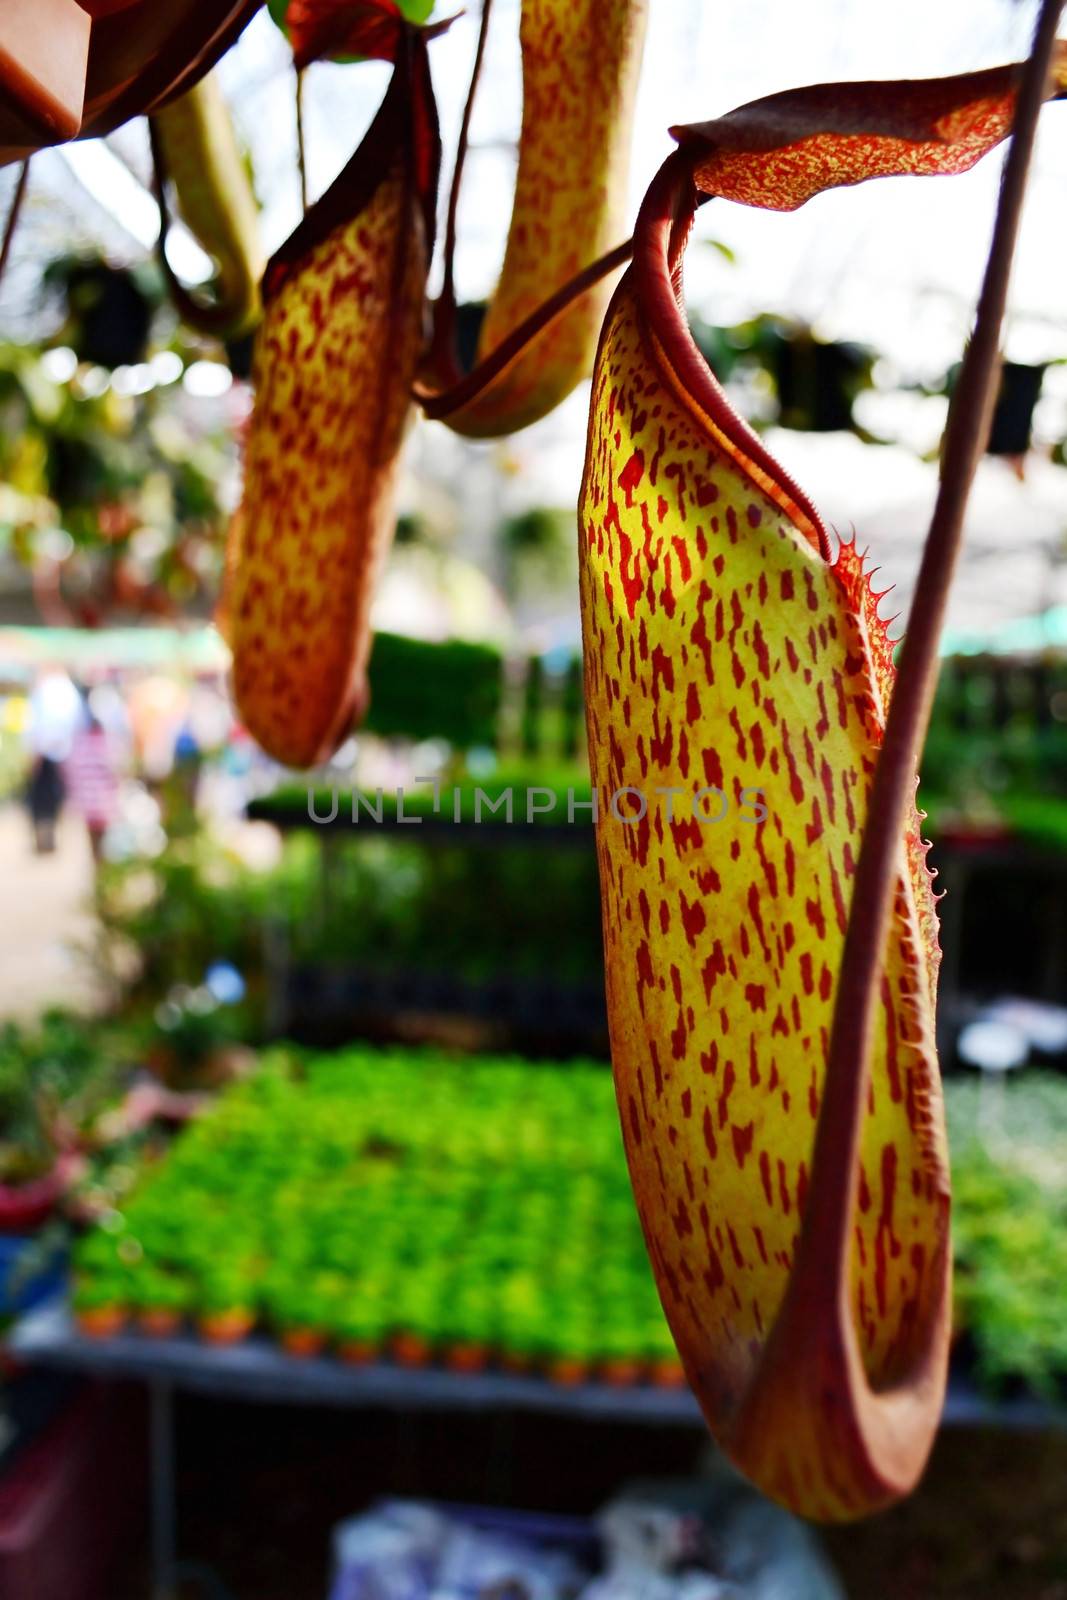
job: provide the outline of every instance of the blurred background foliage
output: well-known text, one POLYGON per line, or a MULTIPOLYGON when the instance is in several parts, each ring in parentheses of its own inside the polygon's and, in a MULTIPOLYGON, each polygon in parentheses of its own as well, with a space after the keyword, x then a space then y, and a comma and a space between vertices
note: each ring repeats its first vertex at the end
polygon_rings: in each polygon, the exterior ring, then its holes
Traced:
POLYGON ((236 448, 231 415, 209 406, 207 417, 191 400, 217 370, 225 393, 231 378, 220 362, 205 360, 205 347, 179 330, 169 313, 160 314, 161 286, 152 266, 115 267, 98 255, 76 255, 52 260, 43 274, 42 289, 59 299, 61 322, 46 348, 0 343, 0 557, 32 571, 41 620, 88 626, 187 613, 205 615, 215 601, 221 570, 221 543, 236 487, 236 448))

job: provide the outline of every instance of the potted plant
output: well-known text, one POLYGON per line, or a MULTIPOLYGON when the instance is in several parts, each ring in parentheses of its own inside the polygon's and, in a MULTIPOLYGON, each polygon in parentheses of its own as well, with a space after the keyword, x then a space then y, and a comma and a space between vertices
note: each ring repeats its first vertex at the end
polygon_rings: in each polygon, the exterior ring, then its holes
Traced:
POLYGON ((552 1354, 551 1342, 547 1335, 541 1285, 534 1271, 521 1268, 509 1274, 501 1285, 498 1300, 496 1344, 498 1362, 504 1370, 518 1374, 526 1373, 547 1362, 552 1354))
POLYGON ((297 1359, 308 1359, 321 1355, 325 1348, 327 1340, 325 1332, 306 1323, 297 1323, 282 1329, 281 1343, 287 1354, 297 1359))
POLYGON ((270 1293, 269 1306, 272 1320, 278 1328, 282 1345, 288 1354, 299 1359, 307 1359, 321 1354, 327 1342, 334 1290, 329 1280, 294 1272, 276 1285, 270 1293))
POLYGON ((232 1266, 221 1264, 201 1277, 196 1296, 199 1311, 197 1323, 201 1337, 211 1345, 224 1346, 238 1343, 251 1333, 256 1324, 255 1297, 245 1274, 232 1266))
POLYGON ((553 1382, 565 1386, 575 1386, 588 1380, 596 1358, 599 1339, 599 1332, 584 1315, 571 1314, 552 1331, 557 1346, 547 1365, 548 1375, 553 1382))
POLYGON ((0 1034, 0 1233, 29 1233, 40 1227, 54 1210, 66 1189, 73 1157, 61 1155, 57 1146, 58 1112, 34 1042, 13 1023, 6 1024, 0 1034))
POLYGON ((174 1337, 180 1330, 183 1319, 190 1307, 191 1294, 188 1282, 177 1274, 145 1262, 142 1268, 133 1274, 131 1289, 131 1305, 135 1309, 138 1327, 148 1337, 160 1339, 174 1337))
POLYGON ((109 1277, 101 1274, 80 1276, 76 1279, 73 1298, 73 1310, 78 1329, 84 1336, 95 1339, 110 1338, 123 1330, 129 1314, 124 1299, 125 1285, 116 1277, 109 1277))
POLYGON ((336 1309, 331 1329, 339 1358, 347 1364, 356 1366, 370 1364, 380 1355, 386 1335, 388 1318, 383 1303, 368 1292, 367 1285, 358 1285, 351 1291, 348 1303, 336 1309))
POLYGON ((417 1272, 409 1268, 396 1285, 390 1300, 394 1331, 389 1345, 394 1359, 401 1366, 416 1368, 428 1365, 434 1358, 434 1330, 437 1314, 436 1292, 432 1283, 421 1282, 417 1272))
POLYGON ((478 1262, 470 1263, 470 1275, 461 1277, 447 1290, 442 1302, 443 1308, 438 1321, 439 1336, 445 1351, 445 1364, 450 1370, 466 1373, 483 1370, 487 1365, 491 1354, 492 1292, 487 1282, 477 1271, 478 1262))
POLYGON ((123 1223, 117 1227, 97 1228, 79 1241, 74 1254, 74 1283, 73 1308, 76 1321, 82 1332, 91 1337, 105 1337, 119 1331, 125 1324, 129 1313, 131 1273, 135 1253, 130 1250, 131 1240, 123 1223))
POLYGON ((596 1368, 598 1378, 612 1386, 628 1386, 639 1382, 643 1374, 639 1335, 631 1318, 625 1314, 625 1307, 620 1307, 609 1314, 609 1319, 599 1333, 596 1368))
POLYGON ((390 1341, 390 1352, 398 1365, 409 1368, 423 1368, 432 1362, 434 1353, 432 1343, 423 1335, 408 1329, 394 1332, 390 1341))

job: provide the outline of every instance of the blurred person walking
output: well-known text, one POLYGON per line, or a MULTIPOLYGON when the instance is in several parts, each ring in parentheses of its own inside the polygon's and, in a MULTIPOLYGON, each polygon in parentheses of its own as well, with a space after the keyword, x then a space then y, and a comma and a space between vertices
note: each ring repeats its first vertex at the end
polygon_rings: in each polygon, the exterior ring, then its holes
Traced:
POLYGON ((84 720, 74 736, 64 768, 68 797, 72 807, 82 818, 86 827, 94 862, 101 861, 104 838, 108 828, 116 820, 119 803, 119 779, 114 740, 94 710, 91 697, 84 701, 84 720))
POLYGON ((56 826, 64 797, 63 764, 70 754, 75 736, 86 716, 83 700, 67 672, 60 666, 44 668, 31 691, 26 734, 31 763, 26 792, 36 854, 51 853, 55 848, 56 826))

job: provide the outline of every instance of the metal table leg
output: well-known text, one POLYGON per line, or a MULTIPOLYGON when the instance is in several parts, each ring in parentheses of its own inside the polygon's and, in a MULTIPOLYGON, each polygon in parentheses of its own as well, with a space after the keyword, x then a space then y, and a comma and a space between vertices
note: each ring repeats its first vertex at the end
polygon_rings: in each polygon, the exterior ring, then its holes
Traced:
POLYGON ((155 1380, 150 1385, 151 1556, 152 1580, 152 1600, 176 1600, 176 1512, 173 1389, 166 1380, 155 1380))

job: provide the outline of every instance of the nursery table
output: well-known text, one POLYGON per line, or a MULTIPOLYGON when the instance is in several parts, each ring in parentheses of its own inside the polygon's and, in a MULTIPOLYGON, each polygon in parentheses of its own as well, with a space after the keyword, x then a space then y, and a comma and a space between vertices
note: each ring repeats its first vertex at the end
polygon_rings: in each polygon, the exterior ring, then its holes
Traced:
POLYGON ((566 1387, 538 1377, 491 1372, 460 1374, 439 1368, 407 1368, 386 1362, 352 1367, 328 1357, 295 1360, 270 1340, 254 1338, 230 1347, 213 1347, 191 1336, 156 1341, 133 1332, 95 1341, 80 1334, 65 1304, 52 1302, 20 1319, 7 1337, 7 1349, 21 1362, 99 1377, 143 1382, 149 1391, 153 1600, 173 1600, 178 1573, 173 1403, 176 1390, 251 1402, 434 1410, 533 1411, 615 1422, 702 1427, 699 1409, 688 1388, 614 1387, 589 1382, 566 1387))
MULTIPOLYGON (((639 1385, 616 1387, 591 1382, 563 1386, 538 1377, 492 1372, 458 1374, 442 1368, 405 1368, 389 1362, 350 1367, 327 1356, 296 1360, 268 1339, 254 1338, 230 1347, 214 1347, 188 1335, 159 1341, 131 1332, 96 1341, 80 1334, 64 1302, 52 1302, 24 1316, 7 1335, 8 1352, 22 1362, 100 1377, 144 1382, 150 1398, 153 1600, 173 1600, 177 1558, 173 1399, 177 1390, 253 1402, 436 1410, 531 1411, 619 1423, 704 1427, 691 1391, 639 1385)), ((1025 1396, 1002 1402, 988 1401, 962 1381, 951 1382, 942 1421, 947 1426, 992 1426, 1032 1432, 1067 1428, 1067 1409, 1025 1396)))

